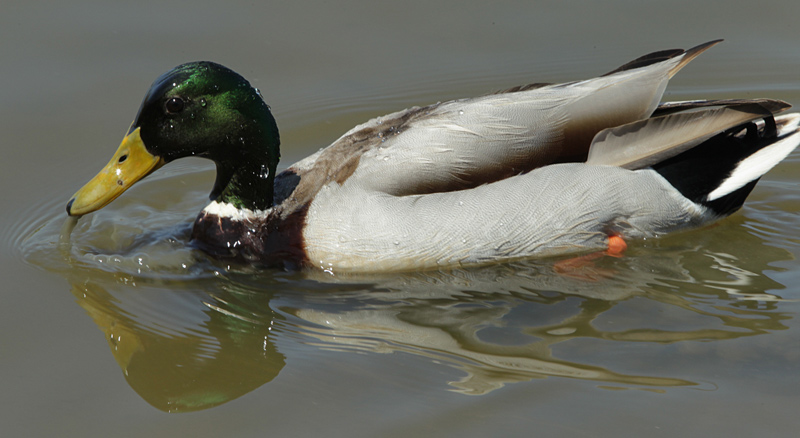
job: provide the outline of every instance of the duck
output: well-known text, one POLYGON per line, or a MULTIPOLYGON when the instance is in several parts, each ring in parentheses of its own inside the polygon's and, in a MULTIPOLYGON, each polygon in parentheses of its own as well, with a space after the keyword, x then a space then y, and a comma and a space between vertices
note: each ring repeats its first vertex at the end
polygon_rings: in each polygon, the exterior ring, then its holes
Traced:
POLYGON ((145 96, 133 122, 108 164, 70 199, 65 210, 76 218, 103 208, 143 178, 175 159, 193 156, 214 160, 217 174, 207 205, 195 219, 189 244, 212 257, 264 267, 321 270, 329 273, 405 271, 445 268, 598 251, 620 242, 644 239, 708 224, 738 211, 760 177, 789 155, 800 143, 800 114, 785 112, 791 105, 776 99, 736 99, 660 102, 669 80, 697 56, 722 40, 714 40, 689 49, 663 50, 644 55, 596 78, 562 83, 532 83, 481 96, 413 107, 372 119, 348 131, 330 145, 277 173, 280 155, 280 138, 277 123, 259 90, 234 71, 214 62, 200 61, 180 65, 158 77, 145 96))

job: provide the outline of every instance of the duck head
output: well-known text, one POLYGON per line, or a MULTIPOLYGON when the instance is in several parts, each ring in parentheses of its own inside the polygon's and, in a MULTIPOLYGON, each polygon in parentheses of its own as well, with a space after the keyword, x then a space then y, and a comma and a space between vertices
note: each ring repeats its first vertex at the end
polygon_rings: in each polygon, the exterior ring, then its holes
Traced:
POLYGON ((103 169, 71 198, 67 205, 67 213, 72 216, 80 216, 100 209, 110 203, 135 183, 170 161, 187 156, 197 156, 213 160, 217 167, 217 177, 210 199, 229 203, 240 209, 264 210, 272 206, 274 177, 279 158, 279 139, 278 128, 269 108, 257 90, 240 75, 221 65, 210 62, 193 62, 181 65, 162 75, 155 81, 145 97, 134 121, 113 157, 103 169))

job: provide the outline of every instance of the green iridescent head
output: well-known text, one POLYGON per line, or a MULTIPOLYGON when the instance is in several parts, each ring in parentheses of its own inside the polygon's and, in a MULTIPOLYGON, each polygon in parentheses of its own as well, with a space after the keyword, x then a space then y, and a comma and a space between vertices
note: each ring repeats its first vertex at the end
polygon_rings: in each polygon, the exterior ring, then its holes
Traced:
POLYGON ((66 209, 70 215, 79 216, 101 208, 109 203, 137 181, 172 160, 189 156, 209 158, 217 164, 217 179, 211 195, 212 199, 229 202, 241 208, 266 209, 272 205, 273 182, 279 158, 279 136, 277 126, 268 106, 259 93, 246 79, 224 66, 210 62, 193 62, 178 66, 156 79, 144 99, 137 115, 124 140, 108 165, 71 199, 66 209))

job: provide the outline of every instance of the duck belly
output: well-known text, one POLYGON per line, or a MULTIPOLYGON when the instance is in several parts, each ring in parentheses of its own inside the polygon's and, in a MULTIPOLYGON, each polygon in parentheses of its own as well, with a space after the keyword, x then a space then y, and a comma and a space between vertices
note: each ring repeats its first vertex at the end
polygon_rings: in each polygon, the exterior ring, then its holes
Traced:
POLYGON ((380 192, 366 190, 348 180, 343 185, 333 182, 323 187, 309 207, 303 235, 310 264, 329 271, 377 271, 410 270, 484 263, 530 257, 542 257, 585 251, 605 247, 610 234, 633 239, 653 236, 683 228, 701 225, 716 218, 710 210, 685 198, 662 177, 651 169, 631 171, 615 167, 570 163, 550 166, 467 190, 419 195, 395 196, 380 192))

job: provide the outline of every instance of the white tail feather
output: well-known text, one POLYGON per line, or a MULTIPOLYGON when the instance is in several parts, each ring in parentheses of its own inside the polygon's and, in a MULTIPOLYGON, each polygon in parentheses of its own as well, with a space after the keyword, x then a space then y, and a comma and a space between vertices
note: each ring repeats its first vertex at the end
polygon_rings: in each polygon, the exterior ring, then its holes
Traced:
POLYGON ((800 143, 800 133, 797 129, 800 119, 800 114, 795 113, 784 116, 786 120, 785 124, 781 126, 781 133, 787 133, 793 130, 797 131, 787 137, 772 144, 758 151, 741 161, 732 172, 730 176, 726 179, 714 190, 708 194, 707 201, 713 201, 732 193, 762 176, 790 154, 800 143))

